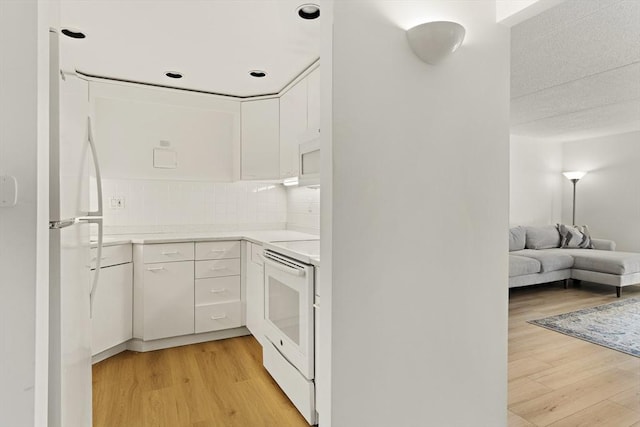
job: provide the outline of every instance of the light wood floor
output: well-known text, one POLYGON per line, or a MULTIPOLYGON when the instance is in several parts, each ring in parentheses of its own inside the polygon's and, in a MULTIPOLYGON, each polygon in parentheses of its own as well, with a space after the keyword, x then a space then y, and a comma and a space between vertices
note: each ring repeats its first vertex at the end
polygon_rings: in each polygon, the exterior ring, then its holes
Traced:
MULTIPOLYGON (((560 284, 545 285, 511 290, 509 308, 509 391, 508 395, 509 427, 542 426, 565 427, 592 426, 625 427, 629 426, 640 427, 640 359, 620 352, 596 345, 527 323, 527 321, 617 301, 613 287, 584 283, 580 286, 565 290, 560 284)), ((640 296, 640 285, 622 289, 622 299, 640 296)))
POLYGON ((253 337, 249 336, 144 353, 124 352, 93 366, 93 427, 309 427, 306 422, 262 366, 260 345, 253 337))
MULTIPOLYGON (((124 352, 93 366, 94 414, 94 427, 305 427, 309 426, 262 367, 260 346, 251 336, 145 353, 124 352)), ((511 290, 509 309, 509 427, 542 426, 564 427, 593 426, 620 427, 640 427, 640 359, 533 325, 526 321, 616 301, 615 293, 611 287, 583 283, 580 288, 564 289, 558 284, 511 290)), ((623 299, 640 295, 640 286, 623 288, 623 299)))

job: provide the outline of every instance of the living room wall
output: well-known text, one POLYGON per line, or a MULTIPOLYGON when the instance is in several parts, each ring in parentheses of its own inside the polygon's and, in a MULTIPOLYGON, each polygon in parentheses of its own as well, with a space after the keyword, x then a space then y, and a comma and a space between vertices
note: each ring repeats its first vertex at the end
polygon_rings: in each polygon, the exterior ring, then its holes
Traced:
MULTIPOLYGON (((618 250, 640 252, 640 194, 637 190, 640 179, 640 143, 640 131, 571 142, 562 143, 563 166, 565 170, 583 170, 589 173, 577 184, 576 223, 589 225, 592 236, 616 240, 618 250)), ((571 223, 572 199, 570 182, 565 180, 563 187, 562 220, 566 223, 571 223)))
POLYGON ((545 141, 533 138, 511 135, 510 142, 510 225, 542 225, 560 222, 562 211, 562 192, 565 179, 561 173, 563 169, 563 151, 562 144, 545 141))

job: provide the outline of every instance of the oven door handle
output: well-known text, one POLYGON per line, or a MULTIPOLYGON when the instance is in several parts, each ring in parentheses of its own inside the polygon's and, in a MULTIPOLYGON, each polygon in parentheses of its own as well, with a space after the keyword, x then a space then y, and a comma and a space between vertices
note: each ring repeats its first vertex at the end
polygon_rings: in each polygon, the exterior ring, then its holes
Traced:
POLYGON ((282 271, 292 275, 299 276, 305 276, 306 274, 305 270, 303 269, 299 269, 291 267, 285 265, 272 260, 268 257, 264 257, 265 262, 266 262, 271 266, 282 271))

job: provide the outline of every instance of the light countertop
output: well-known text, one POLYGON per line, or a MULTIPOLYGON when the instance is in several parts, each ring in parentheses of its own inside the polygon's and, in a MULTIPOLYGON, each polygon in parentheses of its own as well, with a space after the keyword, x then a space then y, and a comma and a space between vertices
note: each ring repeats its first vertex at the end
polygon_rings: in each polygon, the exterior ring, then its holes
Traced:
MULTIPOLYGON (((262 244, 270 242, 305 241, 318 240, 320 236, 289 230, 268 230, 246 231, 238 231, 204 232, 168 233, 131 234, 121 235, 111 235, 105 236, 103 241, 104 246, 112 246, 122 244, 148 244, 169 243, 207 241, 226 240, 247 240, 255 243, 262 244)), ((95 246, 96 242, 92 240, 92 246, 95 246)))

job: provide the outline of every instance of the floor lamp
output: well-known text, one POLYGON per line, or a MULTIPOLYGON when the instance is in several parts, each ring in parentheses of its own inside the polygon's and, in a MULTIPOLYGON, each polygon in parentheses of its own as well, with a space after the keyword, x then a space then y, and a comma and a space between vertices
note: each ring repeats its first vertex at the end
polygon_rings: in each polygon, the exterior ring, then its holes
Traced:
POLYGON ((576 185, 579 180, 585 176, 587 172, 579 171, 571 171, 569 172, 563 172, 563 175, 573 183, 573 201, 572 220, 572 224, 575 225, 575 219, 576 197, 576 185))

